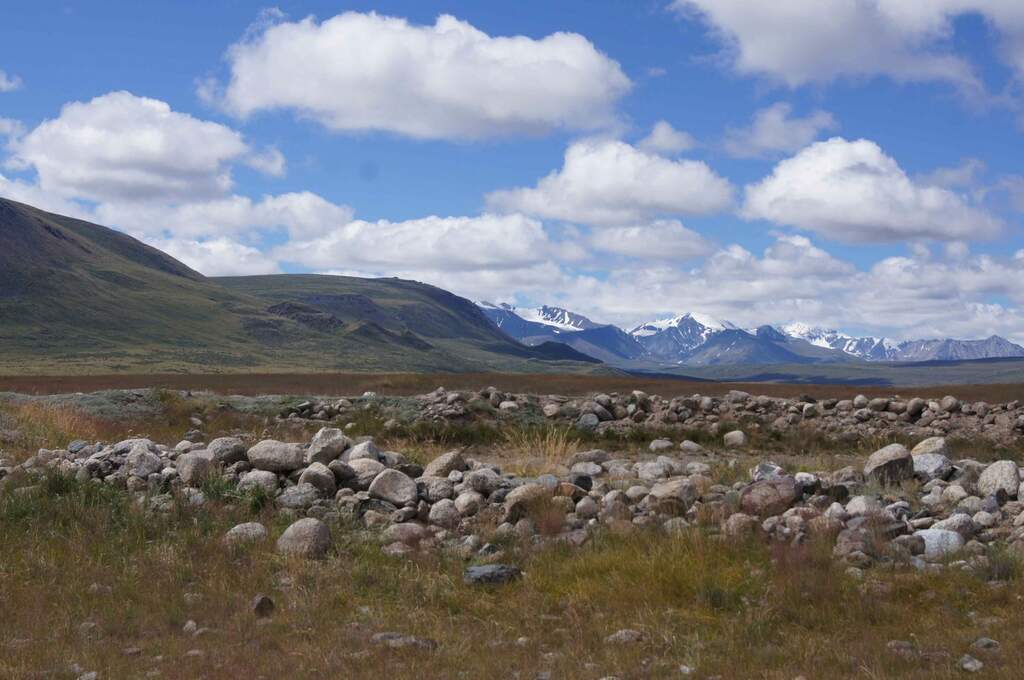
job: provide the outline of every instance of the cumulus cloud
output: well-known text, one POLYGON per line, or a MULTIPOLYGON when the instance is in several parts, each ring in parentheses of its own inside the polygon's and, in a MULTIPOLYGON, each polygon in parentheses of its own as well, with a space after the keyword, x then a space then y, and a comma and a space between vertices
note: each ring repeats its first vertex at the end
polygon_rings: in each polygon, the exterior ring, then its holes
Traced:
POLYGON ((426 139, 472 139, 523 133, 541 133, 560 128, 576 130, 603 127, 615 120, 614 105, 632 86, 617 62, 598 51, 585 37, 574 33, 556 33, 538 40, 523 36, 493 37, 452 16, 440 15, 434 25, 414 25, 404 19, 349 11, 319 23, 312 16, 297 22, 265 21, 227 51, 231 77, 224 86, 206 81, 200 85, 200 94, 241 118, 260 111, 285 109, 337 131, 386 131, 426 139))
POLYGON ((732 203, 733 188, 727 180, 718 175, 704 162, 692 160, 671 160, 655 154, 642 151, 622 141, 592 139, 573 143, 566 152, 562 168, 541 179, 535 187, 494 191, 486 197, 488 206, 499 211, 524 213, 544 218, 599 225, 626 225, 661 215, 711 214, 728 208, 732 203))
POLYGON ((658 220, 649 224, 601 229, 595 230, 590 239, 591 246, 602 252, 644 259, 683 261, 706 254, 711 251, 712 246, 705 238, 674 220, 658 220))
POLYGON ((238 276, 282 273, 279 265, 257 248, 237 242, 227 238, 221 237, 205 240, 173 239, 147 239, 149 243, 207 276, 238 276))
POLYGON ((520 215, 495 215, 486 214, 476 217, 429 217, 399 222, 382 221, 372 222, 356 220, 314 238, 290 242, 274 251, 279 259, 317 269, 343 269, 369 271, 385 271, 420 269, 460 271, 491 270, 507 270, 536 264, 552 253, 552 244, 539 221, 520 215))
POLYGON ((19 89, 22 85, 22 81, 20 77, 13 75, 8 75, 4 70, 0 69, 0 93, 13 91, 19 89))
POLYGON ((14 164, 35 169, 42 189, 64 196, 74 196, 96 201, 115 200, 191 199, 221 195, 232 187, 229 164, 250 151, 241 134, 227 127, 174 111, 164 102, 121 91, 99 96, 88 102, 73 102, 64 106, 59 117, 44 122, 11 145, 14 164))
POLYGON ((649 134, 638 143, 637 147, 644 151, 671 155, 694 148, 697 144, 693 136, 686 132, 677 130, 665 121, 661 120, 656 123, 649 134))
POLYGON ((972 205, 963 197, 947 189, 915 182, 875 143, 865 139, 850 141, 837 137, 807 147, 794 156, 778 163, 771 174, 760 182, 747 186, 742 215, 750 219, 762 219, 820 233, 828 237, 847 242, 893 242, 916 238, 948 240, 975 239, 995 236, 1003 226, 999 219, 972 205))
POLYGON ((751 158, 771 155, 780 152, 794 152, 813 142, 821 132, 834 129, 838 126, 832 114, 818 109, 805 117, 792 117, 792 107, 788 103, 780 102, 756 112, 749 127, 728 129, 726 133, 725 148, 730 155, 741 158, 751 158))
POLYGON ((4 137, 13 138, 18 137, 23 134, 25 130, 24 126, 20 121, 12 119, 0 117, 0 137, 4 137))
POLYGON ((286 170, 286 160, 283 154, 275 147, 270 147, 260 153, 252 153, 245 160, 246 165, 264 174, 274 177, 284 177, 286 170))

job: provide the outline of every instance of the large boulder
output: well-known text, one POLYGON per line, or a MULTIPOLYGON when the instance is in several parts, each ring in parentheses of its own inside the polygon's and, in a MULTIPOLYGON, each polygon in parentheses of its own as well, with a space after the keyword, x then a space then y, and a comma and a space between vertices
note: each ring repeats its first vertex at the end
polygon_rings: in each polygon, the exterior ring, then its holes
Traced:
POLYGON ((938 454, 944 456, 950 455, 950 450, 944 437, 930 437, 923 440, 913 447, 911 451, 912 456, 928 454, 938 454))
POLYGON ((320 490, 311 484, 307 483, 300 483, 287 488, 277 497, 276 502, 279 507, 297 510, 304 510, 310 507, 320 499, 320 490))
POLYGON ((303 518, 290 525, 280 537, 276 544, 277 552, 285 555, 302 557, 312 559, 319 559, 325 557, 331 545, 331 539, 330 532, 326 524, 316 518, 303 518))
POLYGON ((312 463, 303 471, 298 480, 300 484, 307 483, 317 488, 324 497, 330 498, 334 496, 337 490, 335 475, 327 466, 319 462, 312 463))
POLYGON ((535 483, 527 483, 512 489, 505 498, 504 506, 505 516, 505 521, 513 523, 527 516, 531 509, 551 498, 553 493, 547 486, 535 483))
POLYGON ((1002 489, 1010 497, 1016 497, 1020 483, 1019 469, 1015 461, 1008 460, 1003 460, 992 463, 984 469, 977 481, 977 487, 980 495, 984 497, 994 494, 1002 489))
POLYGON ((416 482, 411 478, 397 470, 391 469, 384 469, 375 477, 369 487, 369 493, 371 497, 381 499, 400 507, 415 504, 418 498, 418 492, 416 482))
POLYGON ((314 436, 306 451, 305 460, 306 464, 317 463, 327 465, 338 458, 343 452, 351 446, 351 440, 338 428, 322 428, 314 436))
POLYGON ((273 472, 262 470, 253 470, 244 474, 239 481, 237 487, 239 491, 254 491, 259 488, 269 494, 273 494, 278 490, 279 481, 277 475, 273 472))
MULTIPOLYGON (((354 472, 354 478, 350 481, 359 489, 364 490, 368 489, 370 485, 379 473, 385 469, 385 465, 375 460, 365 459, 352 460, 348 467, 354 472)), ((337 471, 335 473, 337 477, 337 471)))
POLYGON ((723 443, 726 448, 732 449, 746 447, 748 439, 746 434, 740 430, 734 430, 725 434, 723 438, 723 443))
POLYGON ((276 472, 291 472, 304 466, 304 449, 301 444, 285 443, 274 440, 262 440, 248 450, 247 455, 249 462, 255 469, 276 472))
POLYGON ((955 531, 943 529, 930 528, 914 532, 914 536, 923 538, 925 547, 924 554, 927 559, 939 559, 957 552, 964 546, 965 542, 962 536, 955 531))
POLYGON ((952 462, 944 455, 937 453, 923 453, 921 454, 913 454, 913 467, 914 475, 924 480, 928 481, 936 479, 947 479, 953 470, 952 462))
POLYGON ((645 501, 654 511, 667 515, 683 515, 699 496, 699 491, 694 483, 690 479, 679 477, 654 484, 647 496, 645 501))
POLYGON ((268 535, 267 529, 261 524, 257 522, 248 522, 236 525, 229 530, 223 537, 223 542, 227 545, 238 545, 263 541, 268 535))
POLYGON ((752 483, 743 489, 739 498, 740 512, 764 518, 782 514, 798 499, 798 488, 794 478, 786 476, 772 479, 767 479, 752 483))
POLYGON ((423 472, 423 477, 447 477, 452 471, 463 471, 467 469, 467 465, 460 452, 456 450, 442 454, 427 464, 423 472))
POLYGON ((175 462, 178 475, 184 484, 194 486, 211 477, 216 473, 216 466, 210 458, 194 453, 187 453, 179 456, 175 462))
POLYGON ((354 445, 343 453, 342 460, 351 463, 358 460, 370 460, 380 462, 382 456, 380 449, 376 446, 372 440, 367 440, 354 445))
POLYGON ((246 448, 244 443, 241 439, 234 437, 221 437, 213 440, 208 444, 206 448, 213 460, 226 466, 245 460, 247 456, 246 448))
POLYGON ((864 474, 867 479, 884 485, 897 485, 913 476, 914 470, 912 455, 902 444, 894 443, 876 451, 869 457, 864 469, 864 474))
POLYGON ((126 459, 128 474, 145 479, 150 475, 159 472, 163 469, 163 461, 153 450, 152 443, 147 440, 136 440, 130 449, 126 459))

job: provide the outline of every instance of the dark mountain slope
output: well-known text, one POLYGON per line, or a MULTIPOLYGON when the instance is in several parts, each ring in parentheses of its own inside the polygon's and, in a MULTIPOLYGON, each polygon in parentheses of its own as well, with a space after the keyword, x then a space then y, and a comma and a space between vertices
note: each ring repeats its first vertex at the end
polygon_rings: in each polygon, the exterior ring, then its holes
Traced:
POLYGON ((0 198, 0 373, 44 372, 48 373, 193 370, 289 370, 574 371, 589 367, 571 353, 533 350, 513 341, 495 327, 470 302, 441 289, 409 281, 320 276, 282 276, 229 279, 208 279, 171 257, 120 232, 0 198))

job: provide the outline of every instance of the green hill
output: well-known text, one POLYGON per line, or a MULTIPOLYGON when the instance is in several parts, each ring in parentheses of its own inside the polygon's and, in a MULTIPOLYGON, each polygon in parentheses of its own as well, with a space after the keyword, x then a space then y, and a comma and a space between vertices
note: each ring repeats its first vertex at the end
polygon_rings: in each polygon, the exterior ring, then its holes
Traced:
POLYGON ((390 371, 578 371, 590 366, 582 356, 522 346, 493 327, 472 303, 441 289, 412 281, 309 275, 207 278, 162 252, 114 230, 0 199, 0 373, 41 373, 194 371, 357 370, 390 371))

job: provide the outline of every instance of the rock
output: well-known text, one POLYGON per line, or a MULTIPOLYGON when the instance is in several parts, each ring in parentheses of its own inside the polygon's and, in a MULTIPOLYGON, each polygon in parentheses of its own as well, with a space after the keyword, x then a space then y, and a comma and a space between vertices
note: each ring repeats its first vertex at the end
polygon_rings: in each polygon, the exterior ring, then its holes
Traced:
POLYGON ((913 418, 918 417, 924 410, 927 406, 927 403, 924 399, 915 397, 910 399, 907 403, 906 408, 906 413, 913 418))
POLYGON ((351 446, 352 442, 339 428, 322 428, 314 436, 305 453, 305 460, 306 464, 317 463, 327 465, 338 458, 343 452, 351 446))
POLYGON ((1017 464, 1010 460, 1002 460, 993 463, 986 467, 977 481, 977 487, 981 496, 988 496, 996 493, 1000 490, 1004 491, 1010 498, 1015 498, 1021 481, 1017 464))
POLYGON ((700 455, 706 453, 705 449, 699 444, 690 440, 684 440, 679 447, 682 452, 691 455, 700 455))
POLYGON ((209 458, 193 453, 188 453, 180 455, 176 460, 175 464, 178 474, 184 484, 191 486, 195 486, 215 474, 216 468, 214 464, 209 458))
POLYGON ((372 497, 387 501, 399 507, 415 504, 418 498, 418 492, 416 482, 405 474, 393 469, 384 469, 375 477, 369 487, 369 492, 372 497))
POLYGON ((256 618, 267 618, 272 615, 276 607, 274 601, 268 596, 259 593, 250 603, 249 609, 256 618))
POLYGON ((576 428, 585 431, 591 431, 595 429, 601 421, 595 413, 583 413, 576 422, 576 428))
POLYGON ((294 486, 290 487, 283 490, 276 500, 277 505, 282 508, 287 508, 297 510, 304 510, 309 508, 320 499, 321 495, 320 490, 311 484, 307 483, 300 483, 294 486))
POLYGON ((328 526, 316 518, 303 518, 289 526, 277 541, 276 548, 278 552, 285 555, 296 556, 312 559, 319 559, 325 557, 331 545, 331 538, 328 526))
POLYGON ((604 640, 606 644, 614 644, 618 645, 625 644, 631 644, 641 642, 644 638, 644 634, 640 631, 632 629, 622 629, 608 636, 604 640))
POLYGON ((784 469, 775 463, 769 461, 765 461, 758 464, 750 470, 751 479, 756 482, 768 479, 775 479, 783 477, 787 474, 784 469))
POLYGON ((148 442, 151 446, 150 440, 135 440, 140 443, 133 445, 127 457, 126 462, 127 470, 129 475, 145 479, 150 475, 159 472, 164 467, 163 462, 160 457, 151 451, 148 445, 142 442, 148 442))
POLYGON ((304 448, 299 444, 285 443, 274 440, 263 440, 249 449, 247 455, 249 462, 255 469, 273 472, 289 472, 301 468, 304 463, 304 448))
POLYGON ((348 465, 355 475, 353 481, 356 487, 363 490, 368 489, 370 485, 379 474, 385 469, 384 465, 376 460, 364 459, 351 460, 348 465))
POLYGON ((370 639, 372 644, 383 646, 393 649, 410 649, 435 650, 438 646, 437 642, 429 639, 392 632, 385 632, 373 635, 370 639))
POLYGON ((259 542, 265 540, 268 534, 267 528, 257 522, 248 522, 236 525, 226 532, 223 538, 223 542, 227 545, 238 545, 259 542))
POLYGON ((484 496, 478 492, 470 490, 471 491, 465 491, 458 495, 454 501, 455 505, 461 516, 466 517, 474 515, 478 512, 485 502, 484 496))
POLYGON ((939 405, 941 410, 944 412, 950 413, 955 412, 960 410, 961 403, 958 399, 952 396, 947 396, 942 398, 939 405))
POLYGON ((239 438, 233 437, 223 437, 212 440, 205 448, 210 454, 213 460, 226 466, 248 459, 245 445, 239 438))
POLYGON ((658 453, 673 449, 674 445, 671 440, 665 439, 655 439, 650 443, 649 448, 650 452, 658 453))
POLYGON ((424 500, 430 503, 435 503, 443 499, 451 499, 454 495, 454 483, 446 477, 423 476, 415 480, 417 485, 419 496, 424 500))
POLYGON ((758 481, 744 488, 740 494, 739 501, 740 510, 745 513, 763 518, 781 514, 793 504, 797 498, 797 486, 793 477, 780 477, 782 478, 758 481))
POLYGON ((596 501, 589 496, 584 496, 575 504, 575 513, 578 518, 585 520, 596 518, 599 512, 599 508, 596 501))
POLYGON ((748 441, 747 436, 743 431, 738 430, 734 430, 725 434, 723 438, 723 443, 726 448, 742 448, 746 446, 748 441))
POLYGON ((913 476, 913 460, 909 451, 901 444, 891 444, 876 451, 869 457, 864 469, 864 477, 883 485, 897 485, 913 476))
POLYGON ((333 497, 337 490, 336 479, 334 473, 324 464, 320 462, 313 462, 303 471, 298 480, 299 484, 309 484, 316 488, 322 496, 329 498, 333 497))
POLYGON ((466 471, 467 465, 460 452, 456 450, 442 454, 427 464, 424 469, 422 477, 447 477, 453 471, 466 471))
MULTIPOLYGON (((953 471, 953 466, 949 459, 944 455, 937 453, 916 453, 912 452, 914 475, 919 478, 928 481, 935 479, 947 479, 953 471)), ((917 447, 913 450, 916 451, 917 447)))
POLYGON ((548 487, 535 483, 529 483, 517 487, 508 493, 504 502, 505 522, 514 523, 527 516, 531 508, 551 498, 552 492, 548 487))
POLYGON ((948 446, 944 437, 931 437, 923 440, 913 447, 910 453, 914 456, 929 454, 936 454, 944 456, 950 455, 950 451, 948 446))
POLYGON ((925 558, 937 559, 954 553, 962 549, 965 543, 963 538, 958 532, 942 529, 925 529, 916 531, 914 535, 922 538, 925 543, 925 558))
POLYGON ((733 513, 726 521, 723 526, 723 530, 726 535, 732 537, 738 537, 749 536, 757 533, 760 528, 760 521, 755 517, 742 513, 733 513))
POLYGON ((443 527, 447 529, 455 529, 461 520, 461 515, 454 502, 449 499, 443 499, 434 503, 429 512, 428 521, 432 524, 443 527))
POLYGON ((381 456, 381 452, 372 440, 367 440, 353 446, 344 453, 343 460, 350 464, 358 460, 368 460, 380 462, 381 456))
POLYGON ((984 665, 981 661, 968 654, 964 654, 958 661, 958 667, 965 672, 974 673, 979 672, 983 669, 984 665))
POLYGON ((522 573, 517 567, 503 564, 487 564, 489 565, 471 566, 466 569, 464 573, 464 582, 468 584, 503 584, 521 578, 522 573))
POLYGON ((263 470, 253 470, 244 474, 241 478, 237 487, 239 491, 252 491, 258 488, 270 494, 276 493, 279 484, 277 475, 272 472, 263 470))
POLYGON ((591 477, 598 476, 604 472, 603 468, 599 464, 591 462, 579 462, 572 465, 570 472, 585 475, 591 477))
POLYGON ((397 542, 415 546, 422 540, 430 536, 429 530, 420 524, 413 522, 400 522, 387 527, 381 534, 382 541, 386 543, 393 543, 397 542))
POLYGON ((662 514, 679 516, 686 513, 699 496, 699 491, 694 483, 690 479, 681 477, 657 483, 652 486, 646 497, 646 501, 652 509, 662 514))

